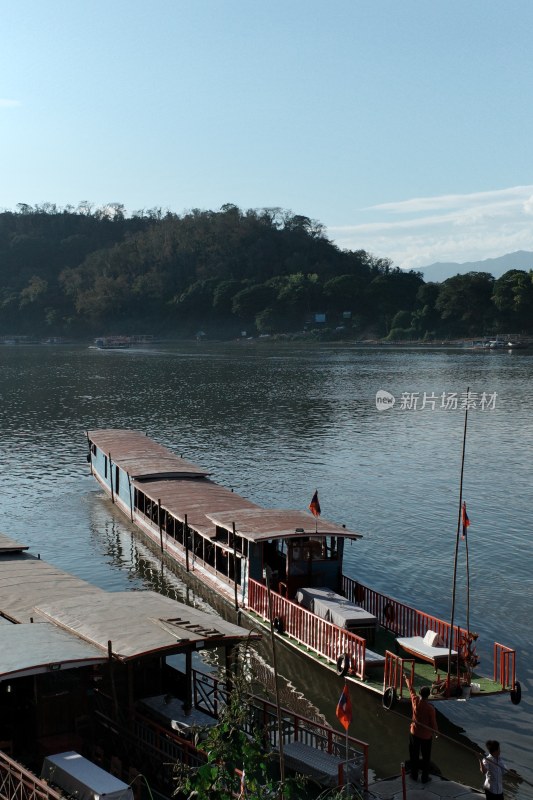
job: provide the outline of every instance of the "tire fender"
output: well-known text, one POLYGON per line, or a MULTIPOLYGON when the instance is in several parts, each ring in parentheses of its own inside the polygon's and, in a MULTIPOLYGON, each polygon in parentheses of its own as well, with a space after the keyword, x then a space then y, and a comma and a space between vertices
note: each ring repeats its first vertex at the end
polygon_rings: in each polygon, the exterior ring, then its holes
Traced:
POLYGON ((348 674, 350 667, 350 657, 347 653, 343 653, 338 657, 336 669, 339 676, 344 677, 348 674))

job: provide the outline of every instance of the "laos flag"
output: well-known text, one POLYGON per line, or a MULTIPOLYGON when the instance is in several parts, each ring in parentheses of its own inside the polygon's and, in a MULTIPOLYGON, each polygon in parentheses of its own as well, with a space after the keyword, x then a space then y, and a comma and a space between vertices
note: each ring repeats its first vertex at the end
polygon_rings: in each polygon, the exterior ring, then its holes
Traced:
POLYGON ((347 730, 352 720, 352 710, 351 701, 347 684, 345 684, 336 709, 336 715, 343 727, 347 730))

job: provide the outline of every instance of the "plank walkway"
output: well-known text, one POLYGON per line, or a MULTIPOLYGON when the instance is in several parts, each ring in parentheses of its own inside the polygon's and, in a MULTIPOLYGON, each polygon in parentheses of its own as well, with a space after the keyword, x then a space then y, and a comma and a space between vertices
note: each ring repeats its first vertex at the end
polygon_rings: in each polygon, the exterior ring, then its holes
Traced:
MULTIPOLYGON (((407 800, 453 800, 457 798, 461 800, 480 800, 485 797, 484 792, 435 775, 431 775, 431 781, 426 784, 422 784, 419 779, 416 783, 408 774, 405 779, 407 800)), ((366 797, 370 800, 402 800, 403 796, 402 781, 401 775, 388 779, 380 780, 370 784, 366 797)))

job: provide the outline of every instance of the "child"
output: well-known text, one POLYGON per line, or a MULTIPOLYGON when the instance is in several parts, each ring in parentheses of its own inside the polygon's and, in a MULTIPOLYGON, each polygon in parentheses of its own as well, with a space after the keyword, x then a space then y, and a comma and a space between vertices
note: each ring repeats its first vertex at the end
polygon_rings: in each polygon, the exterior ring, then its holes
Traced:
POLYGON ((489 739, 486 743, 488 753, 484 758, 480 759, 480 770, 485 774, 484 788, 487 800, 503 800, 503 774, 505 771, 505 766, 500 756, 500 745, 498 741, 489 739))

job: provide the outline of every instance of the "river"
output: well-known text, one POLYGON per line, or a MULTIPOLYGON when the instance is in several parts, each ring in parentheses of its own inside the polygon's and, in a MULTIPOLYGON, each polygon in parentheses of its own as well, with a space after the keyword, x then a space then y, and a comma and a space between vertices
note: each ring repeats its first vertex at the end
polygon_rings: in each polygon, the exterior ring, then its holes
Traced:
MULTIPOLYGON (((433 759, 447 776, 480 787, 481 778, 471 743, 482 745, 487 738, 500 739, 503 757, 515 774, 507 778, 506 793, 520 799, 533 796, 532 742, 531 738, 533 637, 531 624, 533 548, 530 502, 533 434, 533 355, 526 351, 490 352, 472 350, 361 348, 337 345, 298 346, 257 340, 230 344, 173 344, 118 351, 103 351, 80 346, 3 346, 0 352, 0 413, 2 422, 0 504, 3 532, 27 544, 44 559, 108 590, 157 588, 183 598, 185 590, 179 578, 162 571, 157 559, 144 549, 87 472, 85 431, 92 428, 125 427, 138 429, 211 472, 214 479, 264 506, 305 509, 317 488, 324 517, 362 533, 364 538, 348 546, 344 571, 365 583, 449 620, 450 615, 466 390, 470 391, 463 493, 469 516, 471 627, 478 632, 482 672, 492 671, 492 641, 515 647, 523 698, 517 707, 506 697, 445 704, 445 714, 455 734, 462 728, 465 738, 455 744, 443 736, 433 744, 433 759), (396 399, 393 406, 378 412, 376 392, 386 391, 396 399)), ((380 776, 396 773, 407 754, 407 718, 381 708, 377 700, 354 688, 352 734, 369 741, 371 766, 380 776)), ((280 670, 289 690, 334 723, 340 681, 281 654, 280 670)), ((466 587, 463 541, 459 546, 456 622, 464 624, 466 587)))

